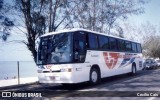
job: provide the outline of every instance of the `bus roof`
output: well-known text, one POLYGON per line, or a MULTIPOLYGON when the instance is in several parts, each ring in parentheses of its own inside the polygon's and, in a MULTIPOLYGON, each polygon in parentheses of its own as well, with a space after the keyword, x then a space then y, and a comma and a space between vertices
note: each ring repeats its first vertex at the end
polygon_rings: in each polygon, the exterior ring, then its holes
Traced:
POLYGON ((138 43, 140 42, 133 41, 131 40, 127 40, 127 39, 115 36, 106 34, 107 33, 102 33, 89 30, 80 28, 73 28, 71 29, 66 29, 55 32, 53 32, 47 33, 41 36, 42 37, 43 37, 51 35, 63 33, 68 32, 74 32, 79 31, 83 31, 91 33, 100 34, 98 35, 103 35, 111 37, 120 39, 134 42, 138 43))

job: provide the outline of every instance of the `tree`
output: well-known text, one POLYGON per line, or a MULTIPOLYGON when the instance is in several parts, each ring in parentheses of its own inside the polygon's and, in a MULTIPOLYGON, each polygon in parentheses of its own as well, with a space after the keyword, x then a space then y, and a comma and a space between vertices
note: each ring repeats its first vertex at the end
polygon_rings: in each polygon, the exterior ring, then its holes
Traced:
POLYGON ((10 35, 10 31, 14 24, 12 20, 9 18, 8 18, 6 13, 10 12, 8 10, 11 8, 7 6, 9 5, 5 4, 4 0, 0 0, 0 39, 4 40, 5 41, 6 41, 8 36, 10 35))
POLYGON ((146 41, 143 43, 143 50, 144 48, 143 53, 146 57, 148 57, 159 58, 160 60, 160 39, 159 41, 160 36, 158 36, 154 35, 156 36, 151 36, 144 40, 146 41))
MULTIPOLYGON (((95 30, 101 32, 106 32, 110 33, 110 30, 115 24, 118 19, 125 19, 130 14, 139 14, 143 13, 143 8, 140 6, 145 3, 144 0, 92 0, 40 0, 14 0, 15 4, 12 8, 16 13, 14 14, 18 17, 14 23, 15 25, 14 26, 24 33, 27 39, 20 42, 24 43, 31 52, 35 62, 37 58, 37 52, 35 48, 36 44, 35 42, 37 38, 39 38, 41 35, 47 33, 45 32, 50 32, 65 28, 78 27, 86 28, 91 30, 95 30), (21 19, 23 20, 19 21, 22 26, 27 30, 23 31, 19 26, 15 24, 17 20, 18 20, 21 19)), ((123 32, 122 28, 118 27, 120 28, 117 29, 121 35, 123 32)))
MULTIPOLYGON (((68 16, 66 13, 68 9, 67 7, 68 3, 67 0, 16 0, 15 3, 15 7, 14 5, 16 11, 20 12, 21 16, 24 20, 24 24, 26 28, 27 32, 24 32, 26 36, 27 40, 28 41, 22 41, 27 47, 31 52, 33 56, 35 63, 37 58, 37 54, 36 47, 35 49, 36 44, 35 42, 37 38, 39 38, 43 33, 44 35, 47 31, 49 32, 56 31, 60 26, 63 23, 67 22, 68 16)), ((64 26, 66 26, 65 24, 64 26)))
POLYGON ((142 42, 143 51, 143 55, 147 57, 160 58, 160 52, 159 54, 160 50, 160 39, 159 41, 160 36, 157 34, 159 34, 157 26, 150 23, 151 22, 147 22, 141 25, 141 29, 140 31, 143 37, 142 42))
MULTIPOLYGON (((129 23, 125 23, 121 26, 123 26, 123 30, 124 30, 126 38, 128 38, 132 40, 140 42, 142 45, 142 50, 143 50, 142 52, 145 57, 149 57, 158 58, 156 57, 160 58, 160 42, 159 38, 160 38, 159 34, 160 32, 158 30, 157 25, 154 25, 148 21, 144 23, 143 23, 140 25, 139 26, 132 23, 133 24, 129 23), (127 37, 128 36, 130 37, 127 37)), ((160 30, 160 27, 159 28, 160 30)))
POLYGON ((124 38, 124 32, 123 28, 117 25, 115 25, 116 31, 118 32, 118 36, 122 38, 124 38))
POLYGON ((77 22, 79 27, 85 28, 88 29, 95 31, 104 32, 110 33, 111 28, 113 28, 116 23, 116 21, 123 19, 126 19, 128 15, 132 15, 133 14, 137 15, 142 13, 144 12, 144 8, 143 10, 142 5, 146 3, 145 0, 97 0, 75 0, 74 3, 75 6, 76 4, 76 8, 74 11, 71 15, 75 23, 76 22, 77 22))

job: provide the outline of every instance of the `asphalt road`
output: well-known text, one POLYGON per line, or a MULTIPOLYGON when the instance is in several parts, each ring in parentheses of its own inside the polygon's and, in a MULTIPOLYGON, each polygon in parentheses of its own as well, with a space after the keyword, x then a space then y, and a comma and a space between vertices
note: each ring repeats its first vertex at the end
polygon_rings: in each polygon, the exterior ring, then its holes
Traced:
POLYGON ((95 86, 90 86, 86 83, 81 84, 77 84, 68 86, 63 86, 60 84, 37 84, 39 83, 27 85, 14 86, 2 88, 0 88, 0 91, 4 91, 23 92, 32 92, 41 93, 42 97, 43 98, 31 98, 29 99, 37 100, 41 99, 52 100, 66 100, 64 99, 71 100, 76 100, 74 99, 83 100, 109 100, 133 100, 137 99, 146 100, 160 100, 160 69, 155 69, 157 70, 143 70, 139 72, 137 72, 137 74, 133 76, 129 76, 125 74, 107 78, 104 79, 103 78, 101 83, 95 86), (159 97, 156 96, 158 95, 159 97))

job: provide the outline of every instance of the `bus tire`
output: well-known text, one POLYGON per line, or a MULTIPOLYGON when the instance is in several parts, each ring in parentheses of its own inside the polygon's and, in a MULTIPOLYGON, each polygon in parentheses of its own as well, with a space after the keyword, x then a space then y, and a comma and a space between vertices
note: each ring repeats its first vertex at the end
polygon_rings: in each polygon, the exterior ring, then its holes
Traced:
POLYGON ((97 68, 92 68, 90 72, 90 82, 89 80, 90 84, 91 85, 95 85, 99 83, 100 81, 100 73, 97 68))
POLYGON ((62 83, 61 85, 64 87, 70 87, 72 85, 68 83, 62 83))
POLYGON ((131 75, 135 75, 137 71, 136 66, 135 64, 132 64, 132 70, 131 75))

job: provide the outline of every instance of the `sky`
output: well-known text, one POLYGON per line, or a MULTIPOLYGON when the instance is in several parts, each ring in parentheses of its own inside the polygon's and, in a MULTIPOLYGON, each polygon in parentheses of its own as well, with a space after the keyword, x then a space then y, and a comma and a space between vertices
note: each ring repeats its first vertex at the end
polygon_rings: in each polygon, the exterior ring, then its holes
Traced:
POLYGON ((145 22, 148 21, 155 25, 159 25, 160 23, 160 11, 159 13, 160 9, 160 0, 149 0, 149 3, 148 3, 144 5, 145 11, 146 12, 142 14, 137 16, 138 15, 134 15, 128 18, 130 19, 127 19, 131 22, 136 23, 134 24, 140 25, 140 24, 145 22))
MULTIPOLYGON (((26 46, 22 44, 13 42, 9 43, 7 42, 7 43, 0 41, 0 61, 33 61, 30 51, 28 51, 26 46)), ((148 21, 151 23, 155 25, 160 25, 160 0, 150 0, 150 2, 148 4, 144 5, 145 11, 145 13, 141 15, 135 16, 137 15, 133 15, 129 17, 127 21, 130 21, 128 22, 133 23, 137 25, 141 25, 140 24, 145 22, 148 21)), ((21 39, 24 37, 17 35, 19 34, 12 34, 8 39, 8 41, 14 40, 17 39, 21 39)))

